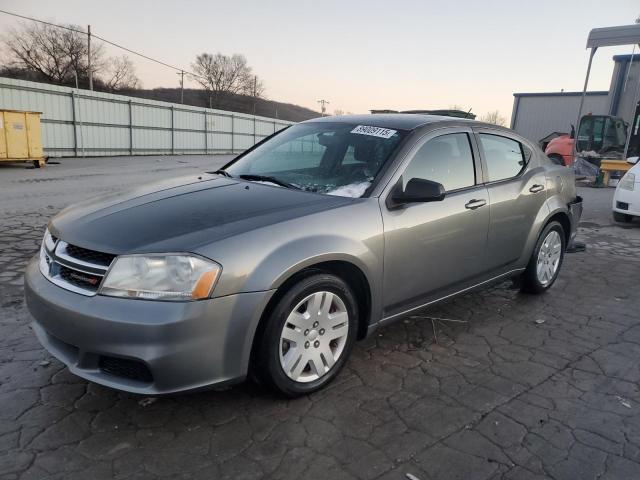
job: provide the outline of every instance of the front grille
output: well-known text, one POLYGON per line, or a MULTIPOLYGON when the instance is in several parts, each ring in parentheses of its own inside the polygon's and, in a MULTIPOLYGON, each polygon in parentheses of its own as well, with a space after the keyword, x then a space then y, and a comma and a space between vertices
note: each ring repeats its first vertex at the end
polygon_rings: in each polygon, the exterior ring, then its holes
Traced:
POLYGON ((116 256, 114 255, 95 251, 83 248, 78 246, 67 244, 66 249, 67 255, 75 259, 83 261, 83 262, 92 263, 99 265, 108 267, 116 256))
POLYGON ((74 292, 89 296, 95 295, 110 265, 117 256, 110 254, 91 250, 71 244, 59 239, 49 236, 49 240, 42 250, 40 266, 42 273, 52 282, 61 287, 74 292))
POLYGON ((147 383, 151 383, 153 379, 152 375, 148 367, 142 362, 134 360, 107 356, 101 356, 99 360, 99 368, 104 372, 116 376, 125 378, 136 381, 147 383))
POLYGON ((624 202, 619 202, 618 200, 616 207, 619 209, 624 210, 628 210, 629 208, 629 204, 624 202))
POLYGON ((59 267, 59 276, 65 281, 77 287, 89 290, 93 292, 97 291, 98 288, 102 279, 102 275, 91 274, 80 271, 61 265, 59 267))

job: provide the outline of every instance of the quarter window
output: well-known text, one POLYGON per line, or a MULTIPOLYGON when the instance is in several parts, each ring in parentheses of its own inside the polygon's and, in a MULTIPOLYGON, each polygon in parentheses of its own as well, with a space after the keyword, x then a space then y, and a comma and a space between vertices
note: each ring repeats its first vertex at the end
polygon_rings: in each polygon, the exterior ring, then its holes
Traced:
POLYGON ((514 177, 518 175, 523 169, 526 164, 524 150, 522 144, 514 140, 501 136, 489 134, 480 134, 479 136, 483 149, 488 171, 487 173, 489 181, 497 181, 514 177))
POLYGON ((454 133, 440 136, 427 141, 416 153, 402 176, 403 188, 406 188, 406 184, 413 178, 425 179, 441 183, 447 191, 459 189, 475 185, 475 176, 473 156, 468 135, 464 133, 454 133))

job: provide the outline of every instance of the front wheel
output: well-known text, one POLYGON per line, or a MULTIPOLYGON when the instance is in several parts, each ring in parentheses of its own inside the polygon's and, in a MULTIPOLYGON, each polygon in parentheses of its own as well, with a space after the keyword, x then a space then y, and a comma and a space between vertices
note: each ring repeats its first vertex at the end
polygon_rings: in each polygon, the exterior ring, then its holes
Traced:
POLYGON ((356 334, 358 315, 357 303, 351 289, 342 279, 330 274, 314 274, 301 280, 290 288, 280 299, 268 318, 263 333, 263 337, 256 340, 260 343, 257 351, 256 372, 262 381, 280 393, 292 397, 311 393, 322 388, 332 381, 344 365, 351 351, 356 334))
POLYGON ((562 264, 566 245, 564 229, 560 223, 553 221, 548 224, 543 230, 537 242, 530 260, 525 271, 522 276, 521 291, 528 293, 537 294, 543 293, 551 287, 557 278, 562 264))

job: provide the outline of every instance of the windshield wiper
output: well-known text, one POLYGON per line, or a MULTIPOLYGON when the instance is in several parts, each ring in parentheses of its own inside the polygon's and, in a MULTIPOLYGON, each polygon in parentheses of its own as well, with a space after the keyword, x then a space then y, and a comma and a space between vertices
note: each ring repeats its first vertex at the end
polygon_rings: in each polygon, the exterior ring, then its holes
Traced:
POLYGON ((238 177, 245 180, 254 181, 261 181, 273 183, 280 186, 298 190, 302 189, 296 185, 285 182, 276 178, 272 176, 259 175, 253 174, 243 174, 238 177))
POLYGON ((219 170, 212 172, 207 172, 209 173, 222 175, 229 178, 233 178, 233 177, 230 173, 223 169, 219 169, 219 170))

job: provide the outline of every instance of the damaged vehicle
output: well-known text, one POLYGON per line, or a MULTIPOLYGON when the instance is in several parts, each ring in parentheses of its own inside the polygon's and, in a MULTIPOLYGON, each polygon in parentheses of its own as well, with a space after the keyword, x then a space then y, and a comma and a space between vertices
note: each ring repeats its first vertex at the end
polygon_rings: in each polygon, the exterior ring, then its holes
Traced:
POLYGON ((25 277, 26 302, 35 320, 32 327, 43 346, 79 376, 110 387, 143 394, 163 394, 238 382, 250 375, 287 396, 307 394, 326 386, 344 366, 355 343, 383 326, 430 305, 483 286, 512 279, 526 292, 540 294, 551 288, 559 274, 566 249, 575 234, 582 207, 570 169, 553 164, 538 147, 508 129, 471 120, 415 114, 384 114, 319 118, 295 125, 266 139, 215 172, 169 180, 71 206, 50 220, 39 254, 28 265, 25 277))

